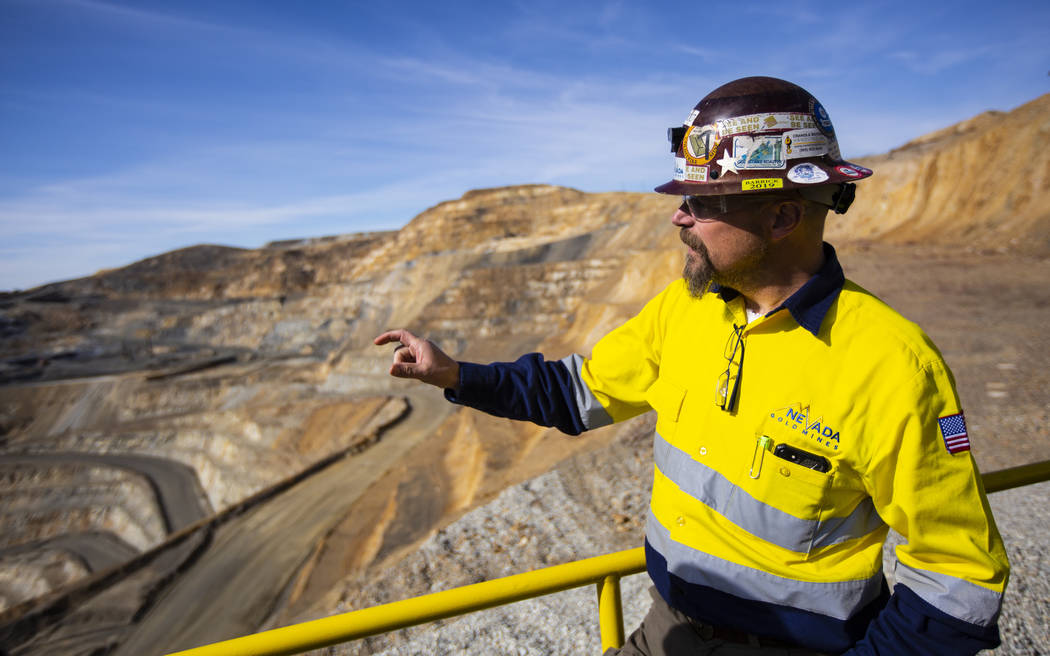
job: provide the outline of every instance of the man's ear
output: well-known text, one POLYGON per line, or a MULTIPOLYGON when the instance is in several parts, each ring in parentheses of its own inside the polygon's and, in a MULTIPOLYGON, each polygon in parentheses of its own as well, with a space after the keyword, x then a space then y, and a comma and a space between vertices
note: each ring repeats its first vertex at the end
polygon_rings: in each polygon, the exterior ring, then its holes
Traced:
POLYGON ((778 241, 788 236, 798 228, 802 221, 804 215, 805 209, 801 202, 794 200, 786 200, 781 202, 776 206, 771 231, 771 235, 774 241, 778 241))

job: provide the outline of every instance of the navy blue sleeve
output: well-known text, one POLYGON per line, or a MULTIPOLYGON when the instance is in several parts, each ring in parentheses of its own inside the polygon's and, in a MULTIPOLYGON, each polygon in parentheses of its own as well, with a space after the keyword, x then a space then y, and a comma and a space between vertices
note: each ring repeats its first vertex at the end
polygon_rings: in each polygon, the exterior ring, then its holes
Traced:
POLYGON ((445 396, 449 401, 474 408, 495 416, 528 421, 544 426, 551 426, 571 435, 577 435, 586 430, 576 402, 569 369, 560 361, 545 361, 540 353, 530 353, 513 362, 498 362, 486 365, 464 362, 460 363, 460 383, 457 389, 445 389, 445 396))
POLYGON ((975 654, 982 649, 994 648, 1001 643, 997 624, 981 627, 955 618, 939 610, 926 602, 904 584, 898 583, 890 600, 878 616, 871 623, 864 638, 843 655, 853 656, 962 656, 975 654))

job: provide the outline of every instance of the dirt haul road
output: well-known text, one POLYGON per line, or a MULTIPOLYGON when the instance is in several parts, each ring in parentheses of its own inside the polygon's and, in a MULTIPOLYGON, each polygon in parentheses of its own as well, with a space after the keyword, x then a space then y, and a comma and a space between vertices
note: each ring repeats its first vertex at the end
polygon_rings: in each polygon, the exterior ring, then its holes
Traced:
POLYGON ((218 528, 209 549, 171 587, 115 653, 129 656, 149 653, 161 644, 169 652, 255 632, 274 609, 280 591, 285 590, 319 541, 377 479, 398 462, 404 453, 420 442, 453 408, 436 389, 417 386, 404 391, 412 408, 407 418, 390 428, 376 445, 359 455, 338 462, 265 503, 218 528))

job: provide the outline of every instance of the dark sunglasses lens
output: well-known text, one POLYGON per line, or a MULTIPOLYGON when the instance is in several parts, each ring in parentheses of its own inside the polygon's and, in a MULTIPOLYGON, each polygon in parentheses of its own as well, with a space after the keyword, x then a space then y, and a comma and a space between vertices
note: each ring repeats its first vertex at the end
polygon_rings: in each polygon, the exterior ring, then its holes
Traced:
POLYGON ((684 199, 689 212, 694 218, 708 218, 716 216, 724 212, 720 204, 704 197, 694 196, 686 196, 684 199))
POLYGON ((690 215, 697 217, 702 208, 699 205, 699 204, 695 198, 686 196, 687 197, 683 197, 684 203, 690 215))

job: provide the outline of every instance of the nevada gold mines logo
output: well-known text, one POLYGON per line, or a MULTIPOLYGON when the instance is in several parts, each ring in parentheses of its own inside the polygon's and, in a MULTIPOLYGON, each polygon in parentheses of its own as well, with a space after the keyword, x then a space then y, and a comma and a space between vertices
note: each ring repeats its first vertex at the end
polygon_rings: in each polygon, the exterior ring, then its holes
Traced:
POLYGON ((833 450, 838 450, 840 443, 840 433, 835 429, 825 424, 823 416, 814 417, 809 405, 803 406, 800 402, 792 405, 775 410, 770 413, 770 417, 776 419, 777 422, 826 447, 833 450))

